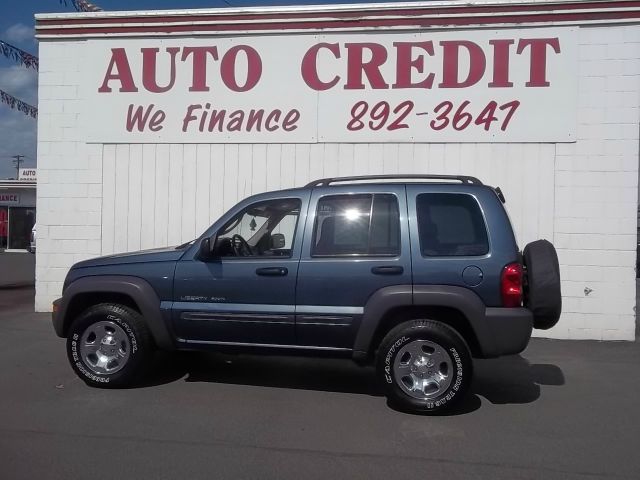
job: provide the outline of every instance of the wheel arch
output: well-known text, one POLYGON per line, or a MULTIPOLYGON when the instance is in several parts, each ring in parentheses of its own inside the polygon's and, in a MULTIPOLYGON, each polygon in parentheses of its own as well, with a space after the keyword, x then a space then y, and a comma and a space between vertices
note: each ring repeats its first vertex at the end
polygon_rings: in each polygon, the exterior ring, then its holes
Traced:
POLYGON ((59 319, 56 326, 56 330, 59 336, 66 337, 72 322, 78 315, 91 306, 103 303, 116 303, 132 308, 142 315, 150 331, 157 346, 163 349, 170 350, 174 349, 173 337, 170 330, 170 317, 160 309, 160 300, 152 286, 145 280, 138 277, 122 276, 82 277, 71 283, 64 293, 57 315, 59 319))
POLYGON ((425 319, 437 321, 450 327, 458 333, 466 343, 474 357, 482 356, 482 352, 475 332, 469 321, 460 310, 450 307, 434 306, 430 305, 424 306, 413 305, 413 306, 394 308, 387 312, 381 320, 372 339, 368 352, 369 356, 373 355, 381 343, 386 334, 398 325, 407 321, 421 319, 425 319))
POLYGON ((491 334, 485 321, 485 305, 475 293, 463 287, 431 285, 426 286, 399 285, 381 289, 373 294, 365 306, 361 326, 354 345, 354 359, 363 362, 370 360, 386 333, 399 324, 407 320, 424 318, 439 321, 456 330, 469 346, 473 356, 482 358, 491 356, 494 349, 491 334))

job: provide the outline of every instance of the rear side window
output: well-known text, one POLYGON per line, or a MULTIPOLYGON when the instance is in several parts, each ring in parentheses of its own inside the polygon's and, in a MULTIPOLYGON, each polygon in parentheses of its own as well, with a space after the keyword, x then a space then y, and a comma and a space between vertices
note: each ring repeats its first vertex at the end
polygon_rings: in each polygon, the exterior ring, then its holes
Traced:
POLYGON ((311 256, 346 256, 350 255, 385 256, 397 256, 400 252, 399 211, 397 198, 393 195, 387 194, 367 194, 363 195, 337 195, 324 197, 319 200, 317 210, 311 256))
POLYGON ((485 223, 478 203, 472 196, 464 194, 431 193, 417 195, 417 213, 421 252, 423 256, 479 256, 487 254, 489 250, 488 238, 485 223))

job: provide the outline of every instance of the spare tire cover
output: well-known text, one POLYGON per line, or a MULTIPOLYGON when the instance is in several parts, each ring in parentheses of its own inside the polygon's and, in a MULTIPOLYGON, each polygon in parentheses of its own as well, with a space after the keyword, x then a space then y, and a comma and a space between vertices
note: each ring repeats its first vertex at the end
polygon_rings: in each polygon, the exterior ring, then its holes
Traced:
POLYGON ((548 329, 556 325, 560 317, 562 305, 560 274, 559 264, 557 254, 553 244, 546 240, 537 240, 527 245, 524 250, 523 255, 526 268, 526 276, 524 305, 531 310, 534 316, 534 329, 548 329))

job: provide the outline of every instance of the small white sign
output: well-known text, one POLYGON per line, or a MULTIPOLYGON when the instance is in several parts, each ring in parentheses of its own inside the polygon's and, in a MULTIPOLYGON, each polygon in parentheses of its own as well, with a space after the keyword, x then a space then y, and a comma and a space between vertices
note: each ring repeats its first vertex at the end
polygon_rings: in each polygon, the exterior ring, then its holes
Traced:
POLYGON ((19 194, 9 193, 0 193, 0 205, 16 205, 20 204, 20 196, 19 194))
POLYGON ((36 181, 37 179, 37 169, 33 168, 20 168, 19 171, 18 180, 21 181, 36 181))

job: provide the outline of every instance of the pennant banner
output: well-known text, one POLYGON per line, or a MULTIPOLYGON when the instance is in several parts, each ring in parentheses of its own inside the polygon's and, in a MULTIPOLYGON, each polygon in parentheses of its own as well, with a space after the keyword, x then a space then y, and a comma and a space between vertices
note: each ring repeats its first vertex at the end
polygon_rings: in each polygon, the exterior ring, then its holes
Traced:
POLYGON ((85 0, 60 0, 60 4, 61 3, 65 5, 72 4, 76 10, 80 12, 93 12, 102 11, 102 8, 85 0))
POLYGON ((16 98, 4 91, 0 89, 0 103, 3 103, 7 105, 11 108, 19 111, 36 119, 38 115, 38 109, 16 98))
POLYGON ((0 40, 0 52, 7 58, 15 61, 23 65, 27 68, 32 68, 38 71, 39 65, 39 61, 37 57, 14 46, 4 41, 0 40))

